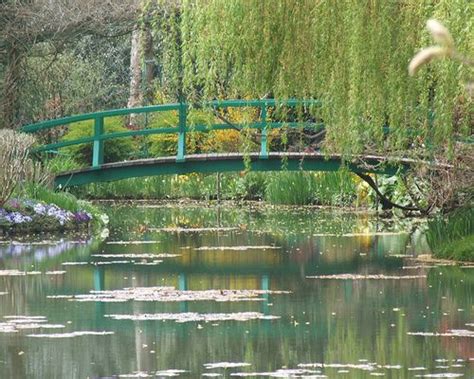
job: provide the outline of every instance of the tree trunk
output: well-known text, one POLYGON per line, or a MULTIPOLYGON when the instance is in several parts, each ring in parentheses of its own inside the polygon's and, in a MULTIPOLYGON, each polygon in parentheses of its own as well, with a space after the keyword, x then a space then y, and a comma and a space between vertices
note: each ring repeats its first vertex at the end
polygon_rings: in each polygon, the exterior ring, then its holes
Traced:
MULTIPOLYGON (((132 33, 131 41, 130 76, 130 90, 129 99, 127 104, 128 108, 137 107, 142 104, 141 77, 142 72, 141 67, 141 53, 140 49, 142 36, 142 31, 137 27, 132 33)), ((133 127, 137 125, 137 114, 131 114, 129 121, 129 126, 133 127)))
POLYGON ((153 37, 148 25, 145 25, 146 28, 143 32, 143 38, 144 42, 143 46, 145 66, 145 74, 144 97, 147 104, 153 103, 154 97, 154 90, 153 86, 155 63, 155 56, 153 46, 153 37))
POLYGON ((17 117, 19 106, 19 92, 20 66, 22 55, 15 46, 9 46, 7 53, 7 61, 5 73, 4 75, 1 105, 1 114, 0 127, 11 128, 16 128, 18 122, 17 117))

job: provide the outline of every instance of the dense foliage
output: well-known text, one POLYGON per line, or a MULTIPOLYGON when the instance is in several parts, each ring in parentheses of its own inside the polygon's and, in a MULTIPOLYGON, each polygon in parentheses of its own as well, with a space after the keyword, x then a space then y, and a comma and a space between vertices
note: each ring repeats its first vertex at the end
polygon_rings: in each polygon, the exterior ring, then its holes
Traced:
MULTIPOLYGON (((121 138, 113 140, 106 140, 104 144, 104 162, 110 162, 119 161, 128 159, 137 150, 135 141, 128 138, 121 138)), ((87 144, 75 145, 70 146, 64 149, 66 153, 74 157, 77 163, 88 166, 92 163, 92 142, 87 144)), ((74 140, 86 137, 91 137, 93 134, 93 129, 94 125, 93 121, 83 121, 71 125, 69 129, 62 139, 66 141, 70 140, 74 140)), ((104 120, 104 129, 105 133, 123 132, 129 130, 124 127, 124 123, 122 117, 111 117, 104 120)))
MULTIPOLYGON (((414 204, 427 213, 437 208, 453 208, 473 201, 474 155, 472 144, 463 143, 473 132, 472 100, 464 86, 473 76, 472 69, 458 60, 439 60, 419 68, 415 78, 408 75, 407 65, 417 51, 434 43, 425 27, 426 19, 437 18, 450 30, 458 53, 469 58, 473 50, 474 9, 467 0, 348 1, 240 0, 164 0, 83 2, 36 0, 31 2, 8 1, 0 6, 0 17, 5 26, 0 42, 0 76, 3 93, 0 105, 5 116, 0 121, 5 126, 16 126, 39 120, 104 109, 130 105, 187 100, 192 104, 215 98, 316 98, 322 100, 322 107, 294 110, 268 110, 267 121, 308 119, 325 125, 325 131, 288 129, 269 131, 270 151, 311 151, 320 149, 343 154, 352 161, 357 153, 377 153, 388 157, 407 156, 452 163, 446 170, 428 170, 423 166, 393 184, 391 196, 407 205, 414 204), (133 92, 137 92, 138 103, 130 102, 133 92), (54 20, 54 14, 64 14, 60 20, 54 20)), ((176 154, 176 133, 142 137, 122 138, 105 142, 105 162, 137 158, 176 154)), ((259 151, 260 132, 236 129, 187 134, 187 152, 259 151)), ((128 129, 177 126, 177 113, 160 114, 106 119, 105 132, 124 131, 128 129)), ((188 123, 244 123, 260 119, 259 109, 226 110, 217 115, 210 110, 193 109, 189 112, 188 123)), ((39 136, 47 142, 91 136, 91 122, 80 122, 39 136)), ((72 168, 91 163, 91 143, 66 148, 67 159, 60 158, 72 168)), ((302 174, 287 177, 311 188, 312 194, 300 192, 297 203, 318 201, 317 187, 309 184, 314 176, 302 174)), ((282 181, 278 179, 271 192, 277 197, 282 181)))
POLYGON ((466 53, 472 50, 474 10, 464 0, 417 1, 342 1, 334 2, 304 1, 218 0, 196 1, 189 0, 163 18, 163 13, 157 13, 154 26, 162 40, 162 52, 166 89, 176 95, 180 90, 192 100, 236 97, 319 98, 323 100, 322 114, 327 128, 326 146, 328 150, 349 154, 371 151, 378 151, 420 155, 426 153, 426 147, 440 156, 450 157, 455 148, 455 140, 461 136, 471 134, 469 109, 473 105, 463 89, 470 71, 456 62, 444 61, 424 70, 415 79, 408 76, 407 65, 414 53, 429 42, 429 35, 424 29, 425 21, 432 16, 444 21, 454 36, 459 52, 466 53), (383 133, 383 125, 390 125, 391 131, 388 136, 383 133))

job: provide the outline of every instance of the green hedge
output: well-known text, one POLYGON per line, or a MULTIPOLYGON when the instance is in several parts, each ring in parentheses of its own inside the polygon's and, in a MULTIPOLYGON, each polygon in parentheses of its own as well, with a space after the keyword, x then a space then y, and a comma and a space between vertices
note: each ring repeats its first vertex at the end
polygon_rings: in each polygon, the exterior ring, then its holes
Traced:
MULTIPOLYGON (((138 151, 137 142, 131 137, 127 137, 104 141, 104 163, 126 160, 131 158, 138 151)), ((71 124, 67 133, 63 136, 62 140, 67 141, 93 136, 94 120, 88 120, 71 124)), ((92 143, 84 143, 84 144, 69 146, 64 148, 64 152, 72 157, 76 161, 82 165, 90 166, 92 161, 92 143)), ((125 132, 130 130, 124 126, 124 120, 122 116, 104 118, 104 129, 105 133, 125 132)))

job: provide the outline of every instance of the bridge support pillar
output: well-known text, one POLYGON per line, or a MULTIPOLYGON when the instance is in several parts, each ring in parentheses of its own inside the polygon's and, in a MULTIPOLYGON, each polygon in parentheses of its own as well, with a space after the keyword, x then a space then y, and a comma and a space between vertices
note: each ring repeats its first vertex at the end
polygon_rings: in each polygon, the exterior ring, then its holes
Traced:
POLYGON ((93 152, 92 167, 100 167, 104 162, 104 141, 98 138, 103 134, 104 130, 104 121, 103 117, 96 117, 94 124, 94 133, 93 152))
POLYGON ((186 124, 187 112, 185 103, 180 103, 179 112, 179 123, 178 144, 176 162, 185 162, 186 146, 186 124))
POLYGON ((260 156, 259 154, 260 159, 268 159, 268 155, 267 136, 266 113, 266 105, 261 107, 261 121, 262 125, 261 134, 261 145, 260 156))

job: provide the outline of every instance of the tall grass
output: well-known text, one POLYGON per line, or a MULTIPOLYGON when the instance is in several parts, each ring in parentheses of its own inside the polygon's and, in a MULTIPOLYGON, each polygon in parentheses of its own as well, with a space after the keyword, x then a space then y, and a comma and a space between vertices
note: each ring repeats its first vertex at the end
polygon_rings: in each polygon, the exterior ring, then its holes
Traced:
POLYGON ((428 229, 426 235, 428 243, 435 257, 460 260, 474 261, 474 208, 470 207, 456 210, 445 217, 440 216, 432 220, 428 224, 428 229))
POLYGON ((276 173, 271 176, 266 189, 265 195, 266 200, 274 204, 302 205, 315 204, 323 205, 344 206, 353 205, 357 195, 356 187, 353 175, 344 171, 336 172, 321 172, 317 173, 307 172, 286 172, 276 173))
POLYGON ((40 185, 36 183, 29 183, 24 186, 22 195, 27 198, 36 199, 34 200, 42 201, 48 204, 54 204, 61 208, 72 212, 76 212, 84 208, 82 203, 72 194, 68 192, 56 192, 44 186, 40 185))
MULTIPOLYGON (((339 206, 349 206, 354 204, 357 197, 356 183, 353 175, 344 171, 324 173, 302 172, 259 172, 220 174, 220 198, 224 200, 259 200, 264 199, 272 204, 303 205, 317 204, 339 206)), ((172 199, 185 198, 205 200, 217 199, 217 174, 204 175, 200 174, 190 174, 188 175, 175 175, 129 179, 107 183, 96 183, 74 189, 74 193, 80 197, 84 197, 96 199, 172 199)))
POLYGON ((346 206, 353 205, 357 197, 357 189, 354 175, 346 171, 343 170, 335 172, 320 172, 315 174, 315 178, 313 186, 313 189, 316 202, 321 205, 346 206))
POLYGON ((283 172, 270 174, 265 193, 265 199, 271 203, 276 204, 299 205, 306 205, 314 203, 315 199, 313 188, 314 188, 316 183, 314 174, 305 172, 283 172))
POLYGON ((113 182, 99 183, 95 183, 80 187, 74 188, 73 191, 77 196, 93 199, 164 199, 173 197, 172 178, 171 176, 159 177, 133 178, 113 182))

